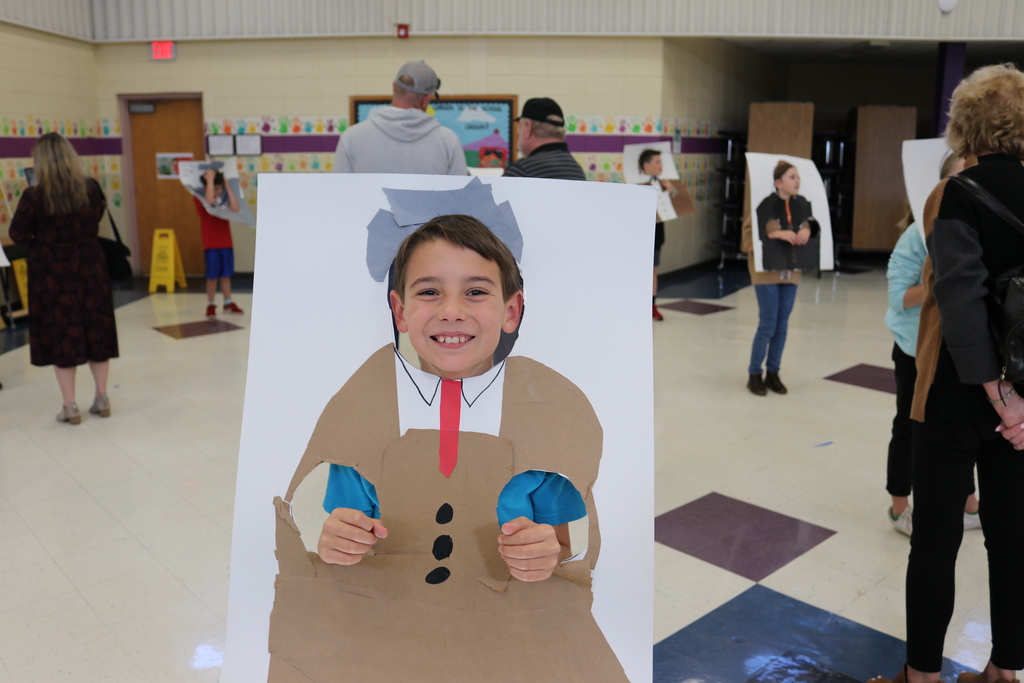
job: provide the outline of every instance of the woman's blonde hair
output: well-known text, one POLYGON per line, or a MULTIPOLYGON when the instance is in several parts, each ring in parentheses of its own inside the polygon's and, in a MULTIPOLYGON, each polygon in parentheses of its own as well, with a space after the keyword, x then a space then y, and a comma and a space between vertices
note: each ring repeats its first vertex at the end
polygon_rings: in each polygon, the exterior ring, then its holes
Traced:
POLYGON ((1024 75, 1012 64, 1006 63, 979 68, 962 81, 954 91, 951 100, 947 130, 947 140, 954 153, 963 158, 973 155, 995 152, 1001 152, 1024 160, 1024 75))
POLYGON ((57 133, 47 133, 41 137, 32 150, 32 155, 38 187, 43 196, 47 213, 51 215, 65 215, 85 208, 89 204, 86 177, 82 171, 78 155, 68 141, 57 133))

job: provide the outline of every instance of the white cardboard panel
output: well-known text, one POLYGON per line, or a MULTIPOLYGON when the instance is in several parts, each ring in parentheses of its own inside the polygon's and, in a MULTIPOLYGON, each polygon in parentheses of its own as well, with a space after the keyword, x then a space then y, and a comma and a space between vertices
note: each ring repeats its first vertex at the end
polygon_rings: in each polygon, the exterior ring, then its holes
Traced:
POLYGON ((663 172, 660 178, 667 180, 680 180, 672 150, 672 141, 653 141, 649 143, 623 145, 623 172, 626 183, 633 184, 646 183, 650 181, 651 176, 643 174, 638 167, 638 161, 642 152, 647 149, 654 149, 660 151, 663 165, 663 172))
POLYGON ((821 231, 819 264, 821 270, 834 270, 834 250, 831 221, 828 200, 823 181, 813 160, 784 155, 747 152, 746 157, 749 182, 752 219, 755 223, 752 233, 754 247, 755 271, 763 272, 761 243, 756 225, 756 208, 766 196, 775 192, 773 170, 779 161, 783 160, 797 167, 801 182, 799 194, 807 199, 811 204, 814 217, 818 221, 821 231))
MULTIPOLYGON (((377 210, 390 208, 381 188, 450 190, 465 186, 467 178, 442 176, 308 174, 266 174, 261 176, 249 361, 235 503, 227 640, 222 683, 265 681, 269 659, 267 637, 277 564, 274 555, 274 496, 283 495, 318 417, 329 399, 370 354, 391 340, 391 325, 384 284, 373 281, 366 270, 366 226, 377 210)), ((528 307, 514 353, 536 359, 561 373, 587 394, 603 426, 605 439, 600 474, 593 491, 601 523, 602 551, 594 582, 594 616, 633 682, 652 681, 653 579, 653 403, 651 329, 648 305, 654 195, 647 188, 613 184, 513 178, 480 178, 493 187, 496 202, 510 201, 524 238, 523 267, 528 307), (598 296, 566 297, 599 272, 598 296)))
POLYGON ((940 180, 941 166, 944 159, 951 151, 944 137, 918 140, 907 140, 902 143, 902 159, 905 185, 912 213, 923 240, 925 235, 923 222, 924 208, 928 197, 940 180))

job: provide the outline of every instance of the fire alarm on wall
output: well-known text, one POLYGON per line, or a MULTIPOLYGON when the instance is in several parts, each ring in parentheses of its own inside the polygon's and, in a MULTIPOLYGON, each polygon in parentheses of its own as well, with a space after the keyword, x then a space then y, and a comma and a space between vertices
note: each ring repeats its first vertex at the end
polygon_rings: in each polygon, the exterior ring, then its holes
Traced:
POLYGON ((396 37, 400 39, 405 39, 409 37, 409 24, 396 24, 396 37))

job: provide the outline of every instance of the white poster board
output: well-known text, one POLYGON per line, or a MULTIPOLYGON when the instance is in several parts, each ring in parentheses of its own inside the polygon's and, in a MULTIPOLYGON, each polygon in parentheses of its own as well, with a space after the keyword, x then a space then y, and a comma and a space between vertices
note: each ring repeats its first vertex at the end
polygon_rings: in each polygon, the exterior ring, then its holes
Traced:
POLYGON ((235 154, 235 136, 224 134, 207 135, 207 153, 211 156, 231 156, 235 154))
POLYGON ((0 267, 6 267, 12 265, 4 252, 2 248, 0 248, 0 267))
POLYGON ((386 285, 373 280, 366 269, 367 226, 380 209, 391 210, 382 189, 453 190, 478 181, 491 185, 496 203, 509 202, 522 234, 527 310, 513 354, 535 359, 566 377, 586 394, 603 426, 604 442, 600 473, 593 490, 600 520, 602 547, 594 578, 594 617, 633 683, 652 681, 653 577, 653 404, 651 326, 649 320, 650 249, 654 196, 647 187, 551 180, 367 174, 267 174, 260 178, 260 206, 248 371, 235 503, 227 638, 222 683, 250 683, 267 680, 268 630, 276 577, 274 496, 283 496, 323 408, 361 363, 392 338, 391 314, 386 305, 386 285), (607 274, 601 297, 578 301, 566 312, 564 293, 577 285, 582 274, 596 268, 607 274), (308 296, 309 291, 339 292, 325 316, 322 299, 308 296), (575 256, 567 268, 565 255, 570 248, 575 256))
POLYGON ((924 209, 928 197, 940 180, 941 166, 947 155, 952 153, 944 137, 928 139, 904 141, 902 147, 902 158, 905 186, 912 213, 923 242, 925 238, 925 227, 923 223, 924 209))
POLYGON ((820 228, 819 253, 819 269, 824 270, 834 270, 834 249, 830 213, 827 195, 822 179, 813 160, 784 155, 749 152, 745 154, 750 188, 751 215, 753 224, 752 234, 754 250, 755 271, 763 273, 762 248, 756 217, 756 208, 769 195, 775 192, 773 171, 780 160, 788 162, 797 168, 801 180, 799 194, 810 202, 813 212, 813 217, 818 221, 820 228))
POLYGON ((181 183, 193 196, 200 200, 208 213, 222 219, 243 223, 256 228, 256 220, 245 200, 237 169, 237 161, 235 157, 228 157, 223 159, 209 160, 200 162, 182 161, 178 162, 181 183), (237 212, 230 210, 228 203, 228 194, 226 190, 216 197, 213 206, 206 201, 205 188, 201 179, 204 173, 210 169, 221 172, 225 181, 229 185, 236 198, 239 208, 237 212))
POLYGON ((626 183, 633 184, 649 183, 651 176, 642 173, 638 165, 639 158, 643 151, 647 149, 660 151, 663 167, 663 171, 659 178, 667 180, 676 180, 680 179, 672 152, 672 141, 653 141, 649 143, 623 145, 623 172, 626 183))

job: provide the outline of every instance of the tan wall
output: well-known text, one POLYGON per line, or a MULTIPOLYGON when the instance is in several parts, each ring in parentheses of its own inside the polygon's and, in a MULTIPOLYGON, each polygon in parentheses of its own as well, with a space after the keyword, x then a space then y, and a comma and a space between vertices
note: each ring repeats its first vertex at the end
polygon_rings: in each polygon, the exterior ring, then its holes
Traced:
MULTIPOLYGON (((566 112, 614 115, 659 115, 661 111, 662 40, 649 38, 416 38, 400 41, 388 38, 267 40, 179 42, 174 62, 150 61, 145 44, 104 44, 97 47, 99 117, 118 117, 117 94, 173 92, 202 92, 205 118, 281 115, 316 115, 348 118, 350 96, 388 94, 396 71, 407 60, 426 59, 442 79, 443 94, 517 94, 522 102, 531 97, 553 96, 566 112)), ((237 269, 252 271, 256 236, 249 227, 233 225, 237 269)))
POLYGON ((2 115, 17 119, 39 117, 78 119, 95 119, 98 115, 95 97, 97 71, 96 64, 96 47, 91 44, 6 24, 0 23, 0 62, 5 66, 4 75, 0 82, 0 100, 3 104, 2 115))
POLYGON ((97 47, 99 116, 118 116, 116 96, 120 93, 199 91, 204 94, 204 115, 208 118, 288 114, 299 115, 348 116, 349 96, 388 94, 395 73, 406 60, 426 59, 441 77, 443 94, 518 94, 521 99, 538 96, 553 96, 567 112, 620 115, 661 113, 662 40, 650 38, 417 38, 400 41, 389 38, 347 39, 254 40, 207 42, 179 42, 174 62, 151 62, 145 44, 107 44, 97 47))
MULTIPOLYGON (((39 56, 35 80, 20 77, 0 87, 1 92, 25 105, 6 111, 23 116, 118 118, 118 93, 203 92, 205 118, 292 115, 348 117, 350 95, 387 94, 395 71, 406 61, 422 58, 430 62, 443 80, 442 92, 453 94, 517 94, 521 101, 534 96, 554 96, 568 114, 666 116, 739 125, 745 120, 747 102, 763 95, 773 76, 765 70, 765 61, 722 41, 707 39, 664 40, 656 38, 415 38, 403 41, 387 38, 262 40, 179 42, 174 62, 153 62, 144 43, 92 45, 0 24, 0 37, 9 63, 24 63, 26 55, 39 56), (27 97, 12 89, 15 85, 37 93, 27 97)), ((707 214, 709 202, 700 202, 701 214, 670 224, 662 270, 674 270, 715 256, 708 243, 716 216, 707 214)), ((252 269, 255 234, 246 226, 233 226, 239 271, 252 269)))
MULTIPOLYGON (((749 103, 766 99, 781 99, 786 96, 787 64, 717 39, 696 39, 665 39, 664 44, 662 87, 662 115, 719 122, 722 130, 746 130, 749 103)), ((662 251, 659 272, 669 272, 717 257, 721 250, 710 241, 719 237, 721 213, 714 208, 713 201, 698 202, 696 214, 666 223, 666 241, 662 251)))

